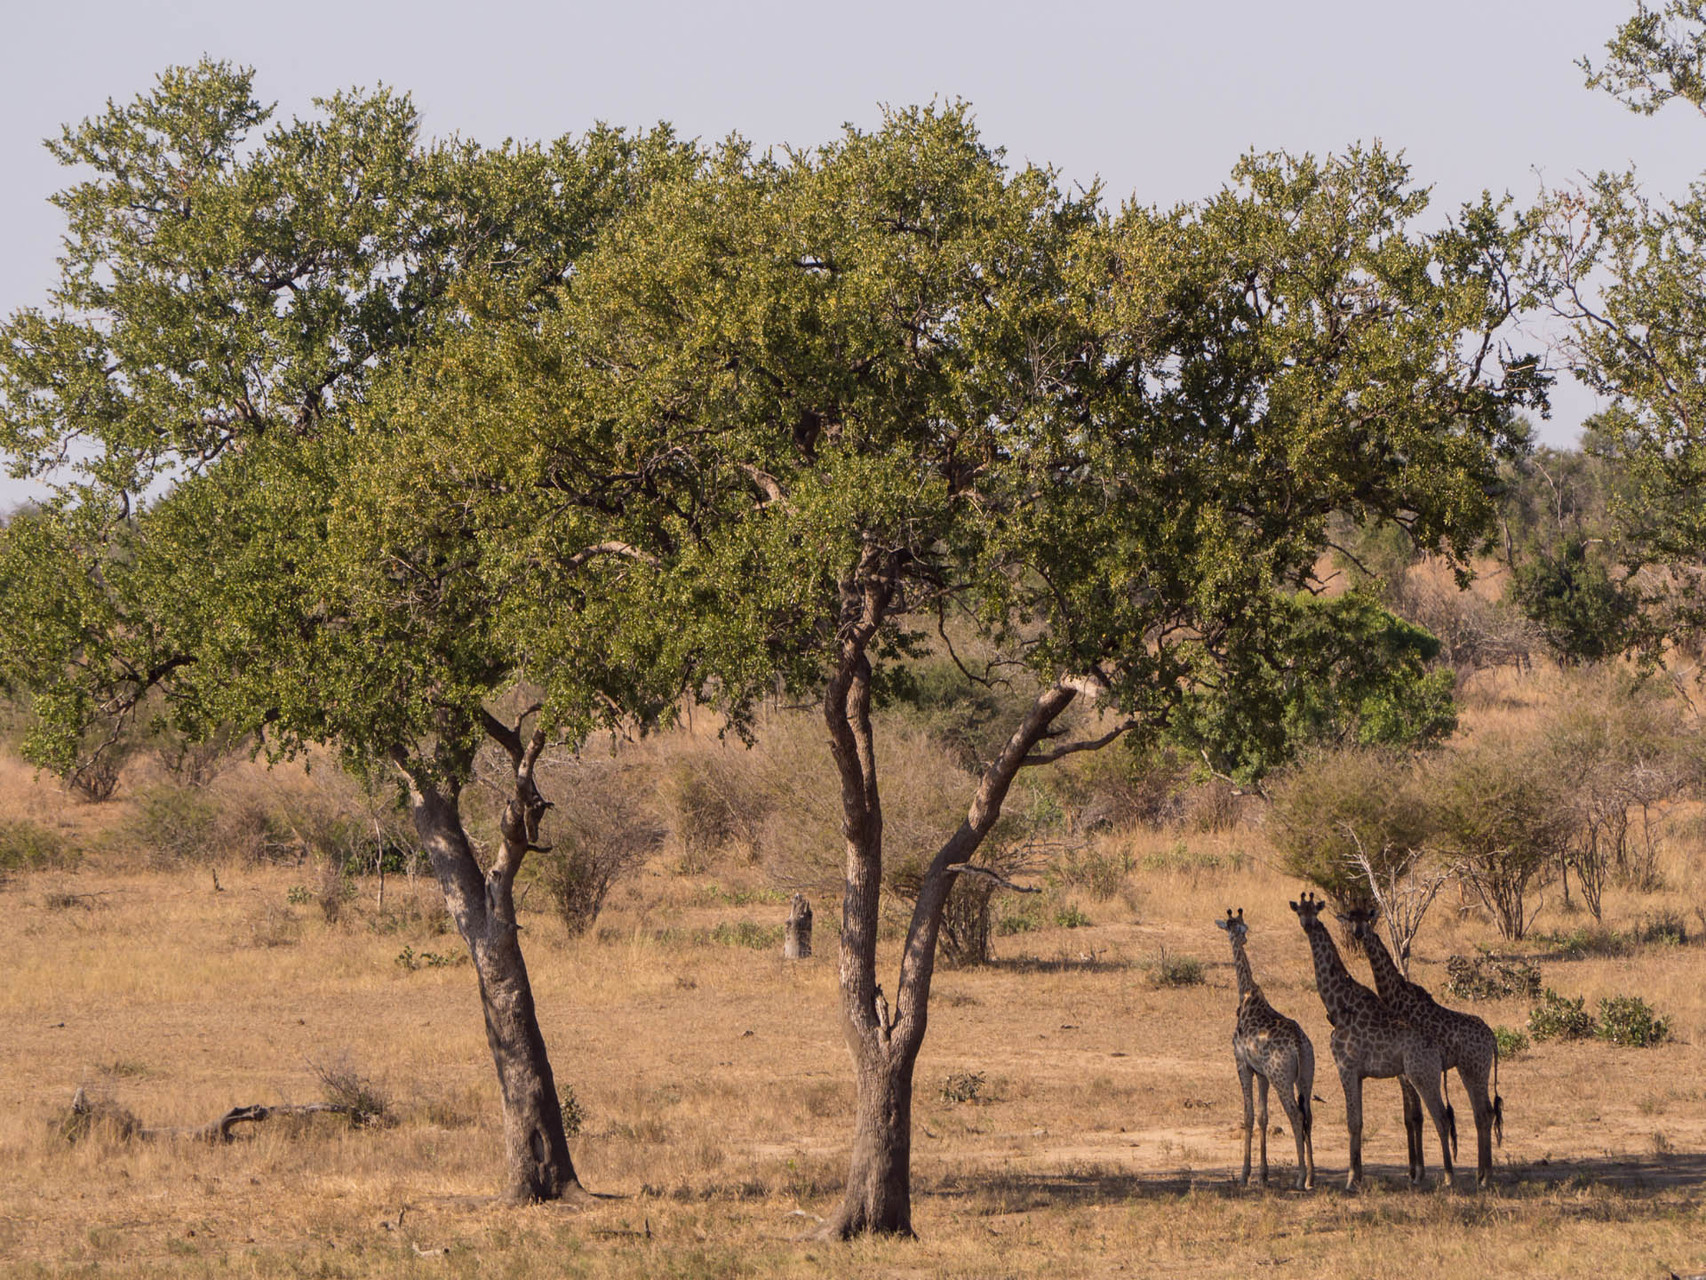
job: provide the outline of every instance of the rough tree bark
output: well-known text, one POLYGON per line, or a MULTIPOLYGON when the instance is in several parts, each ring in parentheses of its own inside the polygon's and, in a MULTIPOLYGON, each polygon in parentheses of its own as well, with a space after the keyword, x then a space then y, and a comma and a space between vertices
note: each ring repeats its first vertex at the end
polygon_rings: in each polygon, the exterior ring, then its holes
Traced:
POLYGON ((809 958, 812 954, 813 912, 804 894, 796 892, 792 897, 789 915, 786 922, 783 954, 786 959, 798 959, 809 958))
POLYGON ((868 553, 857 583, 844 586, 838 662, 826 687, 823 709, 842 791, 846 868, 839 966, 844 1031, 855 1066, 857 1102, 847 1187, 842 1204, 821 1230, 824 1237, 846 1239, 862 1233, 914 1235, 910 1214, 910 1133, 914 1069, 927 1027, 929 996, 942 915, 950 890, 997 820, 1010 786, 1021 768, 1056 758, 1070 748, 1039 757, 1032 752, 1076 696, 1077 688, 1063 682, 1043 689, 997 758, 985 769, 964 821, 936 854, 924 876, 907 935, 893 1010, 876 981, 876 949, 882 867, 882 815, 871 723, 871 670, 866 649, 884 619, 892 593, 892 578, 877 572, 868 553))
POLYGON ((536 847, 539 822, 548 806, 534 784, 533 770, 546 738, 538 729, 525 741, 519 732, 487 716, 486 731, 508 751, 514 770, 514 788, 501 819, 502 847, 490 870, 482 872, 461 822, 459 785, 432 777, 400 760, 409 779, 412 818, 477 974, 488 1041, 499 1079, 503 1102, 506 1152, 506 1197, 519 1203, 576 1197, 582 1192, 569 1152, 555 1083, 538 1020, 515 918, 514 881, 527 852, 536 847))

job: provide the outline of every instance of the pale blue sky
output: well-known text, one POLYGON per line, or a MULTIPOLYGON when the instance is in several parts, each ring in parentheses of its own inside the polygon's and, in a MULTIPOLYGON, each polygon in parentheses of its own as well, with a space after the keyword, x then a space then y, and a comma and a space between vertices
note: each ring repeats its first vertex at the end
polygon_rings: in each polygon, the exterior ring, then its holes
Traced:
MULTIPOLYGON (((715 139, 735 130, 761 144, 820 142, 846 121, 873 124, 880 107, 958 95, 973 102, 986 137, 1016 158, 1056 164, 1070 181, 1103 177, 1109 197, 1168 204, 1209 194, 1247 148, 1329 151, 1375 137, 1406 150, 1417 176, 1453 205, 1487 187, 1529 198, 1542 180, 1561 185, 1583 172, 1637 163, 1650 189, 1678 193, 1704 166, 1706 123, 1680 109, 1646 121, 1583 86, 1574 58, 1596 54, 1634 0, 1286 0, 1099 0, 1055 5, 878 0, 854 7, 764 0, 648 0, 629 4, 496 0, 480 5, 429 0, 306 0, 265 6, 206 0, 5 0, 0 82, 0 314, 37 301, 53 278, 60 219, 45 198, 68 179, 39 145, 61 126, 146 89, 159 69, 208 54, 255 66, 258 94, 287 114, 308 112, 313 95, 380 82, 411 91, 432 134, 458 133, 488 142, 578 132, 599 119, 636 126, 669 119, 685 134, 715 139)), ((1567 389, 1544 438, 1570 443, 1592 399, 1567 389)), ((21 496, 18 485, 0 481, 0 504, 21 496)))

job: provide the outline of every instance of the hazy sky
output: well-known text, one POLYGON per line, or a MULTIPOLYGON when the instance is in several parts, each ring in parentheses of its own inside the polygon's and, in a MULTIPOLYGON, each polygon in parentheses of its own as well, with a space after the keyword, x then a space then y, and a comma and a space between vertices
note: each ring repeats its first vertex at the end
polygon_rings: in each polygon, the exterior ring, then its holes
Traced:
MULTIPOLYGON (((310 112, 312 96, 380 82, 412 92, 431 134, 459 133, 486 142, 578 132, 599 120, 638 126, 668 119, 684 134, 714 139, 736 131, 761 144, 821 142, 846 122, 873 125, 880 106, 955 95, 973 102, 987 141, 1005 146, 1013 159, 1052 163, 1072 182, 1103 178, 1109 198, 1166 204, 1210 194, 1248 148, 1327 151, 1376 138, 1406 151, 1418 179, 1435 185, 1437 202, 1453 205, 1488 188, 1530 198, 1540 185, 1636 163, 1651 191, 1678 193, 1706 165, 1706 123, 1682 108, 1645 120, 1583 86, 1576 58, 1596 55, 1634 0, 1220 0, 1133 0, 1058 4, 868 0, 863 5, 657 0, 629 4, 496 0, 480 5, 429 0, 304 0, 263 6, 232 0, 5 0, 0 76, 0 314, 37 301, 53 278, 60 215, 45 199, 69 180, 39 144, 62 126, 147 89, 160 68, 210 55, 256 67, 258 95, 286 116, 310 112)), ((1566 388, 1544 438, 1569 444, 1592 399, 1566 388)), ((0 480, 0 502, 20 496, 19 486, 0 480)))

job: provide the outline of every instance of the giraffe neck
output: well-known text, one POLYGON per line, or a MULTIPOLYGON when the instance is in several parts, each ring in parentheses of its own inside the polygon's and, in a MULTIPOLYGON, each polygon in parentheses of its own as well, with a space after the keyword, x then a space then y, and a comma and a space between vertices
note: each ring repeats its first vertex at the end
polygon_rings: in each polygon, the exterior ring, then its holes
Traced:
POLYGON ((1348 1009, 1352 995, 1359 986, 1347 970, 1325 926, 1315 919, 1305 926, 1312 952, 1318 991, 1330 1015, 1348 1009))
POLYGON ((1388 1000, 1404 992, 1408 984, 1402 973, 1396 965, 1377 932, 1371 927, 1362 940, 1378 993, 1383 999, 1388 1000))
POLYGON ((1234 965, 1240 999, 1241 1003, 1253 995, 1260 996, 1261 989, 1254 979, 1243 941, 1235 936, 1229 935, 1233 954, 1234 965))

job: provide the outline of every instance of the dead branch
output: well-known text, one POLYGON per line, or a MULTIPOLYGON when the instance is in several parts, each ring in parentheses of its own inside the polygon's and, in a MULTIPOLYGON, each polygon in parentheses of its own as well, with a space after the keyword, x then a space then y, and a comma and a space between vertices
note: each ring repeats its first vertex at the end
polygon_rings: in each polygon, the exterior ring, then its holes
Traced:
POLYGON ((1422 850, 1409 849, 1400 857, 1388 860, 1392 846, 1383 847, 1381 860, 1387 864, 1384 872, 1377 872, 1360 839, 1349 823, 1340 823, 1354 845, 1354 851, 1346 860, 1363 874, 1386 928, 1393 954, 1403 974, 1407 977, 1411 945, 1429 908, 1448 877, 1444 872, 1418 873, 1417 868, 1422 856, 1422 850))
POLYGON ((186 1140, 213 1143, 230 1143, 235 1137, 233 1131, 238 1124, 263 1122, 274 1117, 331 1114, 350 1116, 354 1109, 342 1103, 284 1104, 235 1106, 213 1121, 201 1126, 173 1127, 147 1127, 136 1124, 129 1113, 113 1106, 92 1101, 84 1089, 78 1088, 73 1097, 68 1118, 62 1129, 68 1140, 74 1141, 87 1133, 93 1122, 111 1117, 115 1119, 118 1137, 145 1140, 186 1140))

